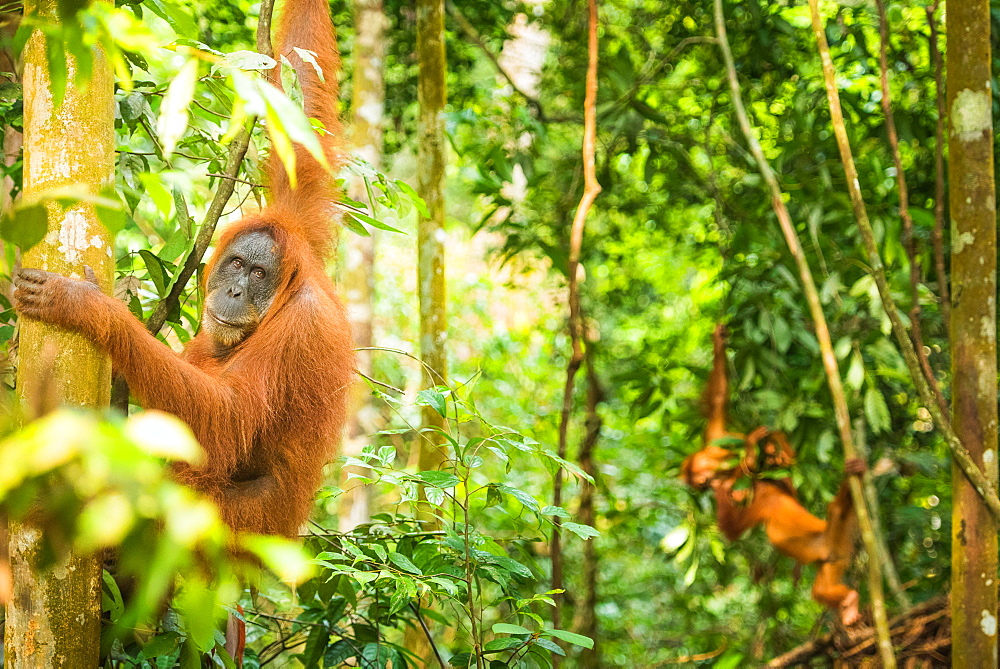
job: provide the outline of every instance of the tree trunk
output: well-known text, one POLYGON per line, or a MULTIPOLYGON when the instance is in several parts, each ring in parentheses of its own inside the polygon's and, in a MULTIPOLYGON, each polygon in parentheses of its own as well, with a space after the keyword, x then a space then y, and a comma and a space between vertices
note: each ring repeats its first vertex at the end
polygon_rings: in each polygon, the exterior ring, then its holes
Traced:
MULTIPOLYGON (((990 8, 988 0, 971 0, 947 6, 947 97, 949 128, 950 209, 952 220, 952 307, 951 320, 953 427, 984 475, 996 486, 998 475, 997 463, 996 260, 996 221, 990 79, 990 8)), ((969 481, 953 466, 952 575, 952 662, 955 667, 997 666, 998 547, 996 522, 969 481)))
MULTIPOLYGON (((595 484, 582 479, 580 484, 579 513, 580 523, 596 526, 596 513, 594 501, 598 473, 594 457, 594 453, 602 426, 602 419, 597 409, 604 396, 603 389, 594 367, 595 359, 592 344, 588 341, 585 355, 587 375, 586 432, 578 457, 579 467, 594 479, 595 484)), ((599 629, 597 617, 599 562, 596 543, 597 537, 584 541, 582 574, 583 586, 583 601, 575 613, 574 627, 576 632, 594 640, 594 648, 581 650, 577 659, 578 666, 582 669, 596 669, 602 666, 598 642, 599 629)))
MULTIPOLYGON (((113 80, 110 67, 101 52, 95 52, 91 80, 85 84, 75 82, 76 62, 66 53, 68 79, 63 104, 54 109, 44 36, 36 31, 26 45, 24 77, 24 197, 31 198, 57 187, 84 185, 92 194, 114 185, 113 80)), ((70 556, 46 573, 35 568, 40 531, 27 525, 12 526, 10 540, 15 592, 7 608, 5 648, 6 667, 95 667, 98 662, 100 634, 100 599, 101 565, 96 557, 70 556)), ((22 398, 31 400, 48 391, 67 405, 95 407, 106 406, 110 398, 111 360, 83 337, 49 325, 25 320, 21 322, 17 387, 22 398)), ((103 290, 111 291, 114 267, 112 239, 91 204, 77 203, 65 208, 53 202, 46 205, 51 228, 44 241, 23 256, 25 265, 83 279, 85 265, 93 269, 103 290)), ((56 20, 56 0, 42 0, 34 9, 49 20, 56 20)))
MULTIPOLYGON (((443 112, 447 97, 444 19, 445 9, 444 0, 417 0, 418 111, 418 154, 417 191, 426 203, 429 217, 419 216, 417 233, 418 289, 420 320, 420 356, 424 363, 422 386, 426 388, 447 383, 447 334, 445 266, 445 213, 444 184, 447 159, 443 112)), ((416 442, 418 467, 421 471, 438 469, 447 457, 442 438, 432 433, 422 433, 416 442)), ((435 654, 425 635, 409 627, 405 642, 407 647, 424 661, 423 667, 436 664, 435 654)), ((422 427, 444 427, 446 421, 434 408, 425 405, 422 409, 422 427)))
MULTIPOLYGON (((443 0, 417 0, 418 95, 419 105, 418 128, 418 193, 425 200, 430 217, 419 216, 417 237, 418 251, 418 286, 420 317, 420 356, 432 372, 425 368, 423 386, 428 387, 446 383, 447 375, 446 344, 446 290, 444 266, 445 216, 444 187, 446 152, 443 111, 446 101, 446 68, 443 0)), ((420 470, 436 469, 445 458, 444 450, 423 439, 419 461, 420 470)), ((443 417, 430 407, 423 407, 423 427, 444 425, 443 417)))
MULTIPOLYGON (((384 68, 387 21, 383 11, 382 0, 354 0, 354 11, 357 34, 353 53, 352 136, 353 153, 377 169, 381 161, 384 106, 384 68)), ((371 347, 373 343, 372 319, 373 313, 374 275, 373 268, 377 230, 370 237, 348 234, 345 238, 345 261, 342 288, 346 299, 356 347, 360 349, 371 347)), ((357 455, 367 443, 367 435, 375 430, 378 413, 370 399, 367 383, 361 379, 355 384, 354 407, 347 428, 344 449, 345 455, 357 455)), ((344 468, 341 481, 345 492, 340 501, 339 512, 340 531, 347 531, 370 520, 370 488, 345 477, 352 468, 344 468)), ((367 189, 363 178, 354 175, 348 188, 351 199, 362 201, 367 200, 367 189)), ((359 350, 357 354, 357 367, 362 374, 370 375, 372 370, 371 351, 359 350)))

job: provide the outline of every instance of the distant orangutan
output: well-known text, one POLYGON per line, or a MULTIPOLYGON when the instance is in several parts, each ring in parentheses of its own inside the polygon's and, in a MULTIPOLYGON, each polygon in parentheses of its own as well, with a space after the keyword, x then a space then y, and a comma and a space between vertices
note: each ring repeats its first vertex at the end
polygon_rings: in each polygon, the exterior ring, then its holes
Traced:
MULTIPOLYGON (((838 612, 842 625, 851 626, 860 620, 858 592, 843 583, 843 575, 852 562, 856 521, 847 479, 843 481, 835 498, 828 507, 827 520, 817 518, 802 506, 789 479, 769 479, 756 476, 762 469, 789 466, 794 463, 794 454, 784 434, 760 427, 745 436, 728 430, 725 422, 728 397, 724 328, 720 325, 714 333, 714 361, 705 395, 708 419, 703 448, 685 459, 680 473, 688 484, 699 489, 710 489, 715 493, 718 527, 730 541, 735 541, 747 530, 759 524, 763 525, 768 538, 777 550, 802 564, 818 564, 818 571, 812 590, 813 599, 838 612), (744 446, 744 455, 713 443, 726 438, 742 439, 744 446), (751 477, 750 486, 738 490, 736 484, 743 477, 751 477)), ((845 463, 846 476, 859 475, 865 471, 864 461, 853 458, 845 463)))

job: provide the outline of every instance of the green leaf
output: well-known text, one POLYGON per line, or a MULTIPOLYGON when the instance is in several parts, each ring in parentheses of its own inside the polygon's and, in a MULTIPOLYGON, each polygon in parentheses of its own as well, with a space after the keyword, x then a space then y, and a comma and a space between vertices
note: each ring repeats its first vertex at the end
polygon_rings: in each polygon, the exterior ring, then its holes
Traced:
POLYGON ((589 649, 594 648, 594 642, 591 638, 578 634, 564 630, 550 629, 542 630, 542 634, 548 635, 554 637, 571 644, 589 649))
POLYGON ((865 393, 864 400, 864 405, 865 413, 872 431, 876 434, 889 431, 891 424, 890 414, 882 393, 875 386, 869 386, 865 393))
POLYGON ((422 571, 407 557, 395 551, 388 552, 388 560, 405 571, 418 575, 422 575, 422 571))
POLYGON ((513 487, 505 485, 496 486, 499 491, 510 495, 519 501, 523 505, 533 511, 539 511, 539 505, 535 498, 523 491, 513 487))
POLYGON ((139 254, 143 259, 150 277, 154 284, 160 297, 165 296, 169 281, 169 277, 160 259, 153 253, 145 249, 140 249, 139 254))
POLYGON ((325 667, 334 667, 341 666, 345 660, 356 656, 356 652, 352 643, 344 638, 336 642, 327 649, 323 659, 323 663, 325 667))
POLYGON ((169 157, 186 130, 188 119, 188 109, 193 98, 195 86, 198 78, 198 60, 192 58, 186 62, 170 84, 160 106, 160 113, 157 125, 157 132, 165 157, 169 157))
POLYGON ((402 180, 395 180, 393 183, 406 195, 424 218, 429 218, 430 216, 429 210, 425 202, 411 186, 402 180))
POLYGON ((445 489, 455 487, 461 482, 459 478, 450 472, 442 471, 432 470, 430 471, 423 471, 416 474, 417 477, 427 485, 445 489))
POLYGON ((436 388, 432 388, 419 391, 414 403, 419 406, 429 406, 435 409, 442 417, 446 417, 446 399, 443 393, 439 392, 436 388))
POLYGON ((498 652, 521 646, 524 642, 524 640, 510 637, 503 637, 492 640, 484 646, 484 652, 489 653, 494 652, 498 652))
POLYGON ((600 536, 600 532, 591 526, 568 522, 562 525, 563 528, 572 532, 582 539, 586 540, 591 538, 600 536))
POLYGON ((22 251, 27 251, 39 243, 45 236, 48 230, 48 219, 46 207, 42 202, 34 204, 19 206, 0 220, 0 236, 3 240, 20 247, 22 251))
POLYGON ((377 219, 362 213, 352 210, 347 210, 346 213, 351 217, 368 224, 375 228, 390 232, 393 232, 406 235, 405 232, 382 222, 377 219))
POLYGON ((497 623, 492 626, 492 631, 496 634, 532 635, 531 631, 521 626, 507 623, 497 623))
POLYGON ((181 638, 178 632, 171 631, 164 634, 157 635, 144 645, 142 649, 143 658, 150 659, 169 654, 178 648, 181 638))

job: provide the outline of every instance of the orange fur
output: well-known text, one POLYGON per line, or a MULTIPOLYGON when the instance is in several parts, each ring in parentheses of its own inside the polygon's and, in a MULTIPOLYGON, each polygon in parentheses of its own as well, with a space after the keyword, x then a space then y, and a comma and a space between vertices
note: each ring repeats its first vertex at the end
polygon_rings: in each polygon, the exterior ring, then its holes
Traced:
MULTIPOLYGON (((735 484, 741 478, 768 467, 788 467, 794 462, 794 454, 784 434, 760 427, 745 436, 726 430, 726 405, 728 401, 724 333, 720 325, 714 334, 715 356, 705 398, 709 413, 704 448, 686 458, 681 469, 682 476, 688 484, 701 489, 711 487, 717 501, 717 524, 729 541, 735 541, 747 530, 759 524, 763 526, 770 542, 781 552, 802 564, 817 563, 819 567, 812 591, 813 598, 826 606, 839 612, 840 622, 848 626, 860 620, 857 592, 843 583, 843 575, 852 560, 856 521, 846 478, 828 509, 827 520, 820 519, 808 512, 799 502, 790 480, 753 479, 748 490, 735 490, 735 484), (733 466, 738 457, 736 453, 711 443, 723 437, 736 437, 744 440, 746 454, 733 466)), ((865 468, 862 461, 850 461, 847 465, 848 474, 858 474, 865 468)))
MULTIPOLYGON (((256 330, 232 349, 220 348, 203 327, 179 356, 150 335, 122 303, 103 294, 91 283, 49 275, 28 306, 28 296, 15 294, 15 302, 25 315, 83 332, 108 352, 143 407, 169 411, 189 424, 208 455, 203 467, 178 466, 176 476, 216 500, 225 521, 236 529, 293 536, 307 517, 326 462, 332 458, 345 419, 347 394, 355 371, 349 323, 324 266, 331 247, 334 194, 332 177, 303 149, 296 146, 297 189, 292 189, 277 156, 271 156, 269 207, 229 227, 218 241, 216 259, 235 240, 249 231, 267 231, 279 247, 281 277, 273 300, 256 330)), ((278 49, 296 66, 308 113, 319 118, 329 132, 320 139, 330 164, 338 165, 336 99, 338 55, 326 0, 289 0, 278 25, 278 49), (321 83, 311 64, 304 64, 291 47, 313 50, 326 78, 321 83)), ((213 260, 204 275, 211 275, 213 260)))

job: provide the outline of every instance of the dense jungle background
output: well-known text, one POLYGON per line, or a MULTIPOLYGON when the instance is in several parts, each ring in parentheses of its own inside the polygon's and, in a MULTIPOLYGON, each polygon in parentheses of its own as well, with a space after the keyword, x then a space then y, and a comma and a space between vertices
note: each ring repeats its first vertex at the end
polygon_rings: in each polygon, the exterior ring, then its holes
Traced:
MULTIPOLYGON (((428 165, 418 156, 418 8, 413 2, 331 2, 342 58, 340 97, 348 165, 336 277, 355 320, 363 381, 342 459, 331 466, 300 555, 292 544, 256 545, 277 575, 242 593, 227 570, 180 587, 166 618, 132 613, 113 582, 105 578, 104 613, 106 666, 196 666, 202 654, 228 666, 218 625, 228 612, 247 620, 246 666, 421 666, 410 651, 445 666, 756 666, 835 629, 835 616, 809 597, 814 570, 779 554, 759 527, 731 543, 717 528, 712 493, 694 490, 680 477, 682 461, 701 446, 715 325, 727 325, 730 426, 742 433, 764 424, 787 435, 797 459, 786 471, 803 505, 821 518, 843 479, 845 457, 813 318, 760 169, 738 121, 710 1, 604 0, 598 6, 596 176, 601 190, 587 216, 577 275, 584 355, 573 389, 565 453, 558 452, 570 342, 568 288, 571 225, 585 183, 581 149, 588 50, 587 3, 581 0, 467 1, 446 5, 445 210, 443 241, 446 290, 432 297, 447 315, 446 374, 429 383, 421 367, 417 218, 428 213, 417 182, 428 165), (422 467, 420 422, 435 410, 452 455, 435 469, 422 467), (562 561, 564 596, 551 583, 554 550, 562 561), (562 521, 560 546, 553 548, 553 517, 562 521), (561 499, 553 499, 555 471, 561 471, 561 499)), ((866 255, 836 139, 808 3, 724 2, 725 25, 749 122, 776 177, 816 282, 842 379, 854 437, 868 463, 877 536, 891 565, 883 598, 890 618, 948 593, 952 573, 952 470, 950 453, 903 361, 866 255)), ((114 250, 118 294, 143 319, 168 295, 227 167, 233 121, 273 111, 228 72, 249 78, 261 69, 256 36, 261 3, 247 1, 139 0, 79 6, 53 35, 73 51, 100 42, 116 54, 116 195, 121 204, 114 250), (191 70, 195 50, 223 59, 191 70)), ((953 390, 946 304, 951 238, 942 134, 946 11, 942 3, 845 1, 819 4, 860 186, 893 298, 946 400, 953 390), (887 126, 880 54, 883 48, 893 126, 887 126), (908 192, 902 202, 893 151, 895 141, 908 192)), ((129 501, 105 507, 97 526, 84 522, 95 497, 60 460, 0 480, 0 500, 13 515, 40 489, 61 500, 65 537, 87 536, 91 546, 122 543, 122 552, 178 540, 134 520, 129 501)), ((267 134, 258 123, 219 227, 258 205, 267 134)), ((0 99, 11 201, 20 191, 21 77, 12 71, 0 99)), ((167 313, 160 337, 177 349, 196 329, 204 295, 193 279, 167 313)), ((126 448, 133 419, 7 437, 7 463, 44 443, 44 432, 104 430, 110 448, 126 448)), ((142 549, 149 562, 136 568, 157 592, 198 560, 142 549)), ((948 658, 948 638, 929 622, 914 633, 926 647, 913 655, 928 666, 948 658)), ((4 222, 8 258, 37 235, 29 207, 4 222)), ((865 630, 873 624, 864 549, 845 578, 860 591, 865 630)), ((17 359, 17 317, 4 310, 9 386, 17 359)), ((851 644, 818 652, 822 664, 851 644)), ((999 108, 993 59, 992 114, 999 108)), ((64 70, 54 87, 77 85, 64 70)), ((180 543, 196 552, 202 537, 180 543)))

